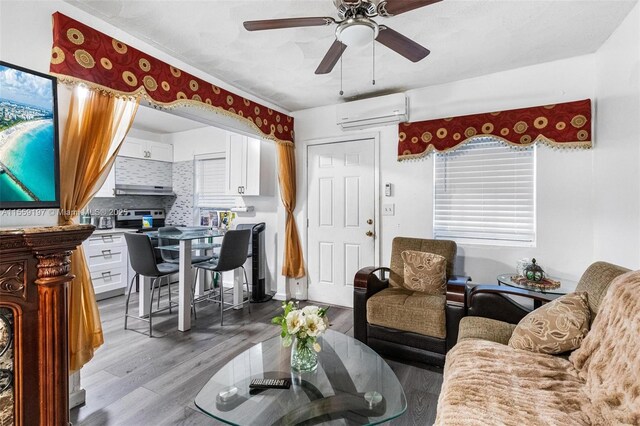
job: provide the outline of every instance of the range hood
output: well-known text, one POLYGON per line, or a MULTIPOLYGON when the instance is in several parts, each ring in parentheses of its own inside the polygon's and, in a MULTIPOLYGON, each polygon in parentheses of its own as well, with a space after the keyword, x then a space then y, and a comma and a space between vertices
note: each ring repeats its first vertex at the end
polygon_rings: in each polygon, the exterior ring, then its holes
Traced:
POLYGON ((135 185, 115 184, 115 195, 135 195, 168 196, 175 196, 175 194, 172 187, 168 186, 135 185))

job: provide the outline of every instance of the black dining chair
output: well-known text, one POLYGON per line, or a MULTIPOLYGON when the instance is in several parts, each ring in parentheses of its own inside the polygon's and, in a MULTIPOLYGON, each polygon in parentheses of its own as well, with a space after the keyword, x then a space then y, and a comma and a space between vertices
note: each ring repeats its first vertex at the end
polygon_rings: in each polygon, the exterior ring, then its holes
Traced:
POLYGON ((169 290, 169 302, 167 307, 152 310, 155 291, 158 287, 158 307, 160 296, 159 291, 161 280, 179 271, 179 265, 171 263, 156 263, 155 253, 150 239, 146 234, 130 233, 124 233, 125 238, 128 250, 131 266, 135 273, 129 285, 126 301, 124 328, 126 331, 128 318, 130 317, 149 322, 149 337, 152 337, 152 322, 153 314, 162 311, 167 310, 171 313, 172 308, 179 306, 171 301, 171 293, 169 290), (129 315, 129 304, 132 288, 134 281, 139 281, 140 276, 153 278, 151 285, 151 294, 149 306, 148 320, 135 315, 129 315))
POLYGON ((247 261, 248 250, 251 234, 251 229, 246 229, 242 230, 231 230, 226 232, 223 239, 218 257, 211 260, 193 265, 196 269, 192 291, 192 295, 195 294, 195 285, 200 270, 213 272, 211 274, 232 271, 238 268, 242 268, 244 275, 244 279, 246 286, 247 296, 241 303, 236 305, 228 303, 224 301, 224 288, 221 282, 204 295, 199 298, 192 297, 192 309, 197 319, 195 304, 207 300, 220 304, 221 322, 223 326, 223 314, 225 310, 232 309, 241 305, 247 304, 250 314, 250 291, 246 271, 243 265, 247 261), (225 304, 230 306, 225 309, 225 304))

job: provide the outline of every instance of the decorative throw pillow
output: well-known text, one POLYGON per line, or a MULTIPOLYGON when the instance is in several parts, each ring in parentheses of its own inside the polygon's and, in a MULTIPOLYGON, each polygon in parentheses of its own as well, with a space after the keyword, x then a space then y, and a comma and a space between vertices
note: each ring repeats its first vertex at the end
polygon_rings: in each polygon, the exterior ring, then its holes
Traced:
POLYGON ((536 309, 523 318, 516 327, 508 343, 513 348, 548 354, 558 354, 577 349, 589 330, 590 312, 586 292, 566 294, 536 309))
POLYGON ((440 255, 417 251, 407 250, 400 253, 404 263, 404 287, 410 290, 432 294, 445 294, 446 290, 446 258, 440 255))

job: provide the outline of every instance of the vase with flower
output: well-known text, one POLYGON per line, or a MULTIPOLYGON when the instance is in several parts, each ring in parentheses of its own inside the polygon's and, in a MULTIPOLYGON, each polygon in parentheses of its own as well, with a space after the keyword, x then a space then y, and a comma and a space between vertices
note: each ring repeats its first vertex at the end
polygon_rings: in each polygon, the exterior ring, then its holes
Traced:
POLYGON ((273 318, 271 322, 281 327, 281 336, 283 340, 283 346, 287 347, 291 346, 291 369, 298 372, 307 372, 314 371, 317 367, 317 353, 321 351, 321 347, 317 340, 326 330, 328 326, 328 319, 326 315, 328 308, 320 308, 316 306, 307 306, 300 308, 291 301, 283 303, 283 314, 273 318))

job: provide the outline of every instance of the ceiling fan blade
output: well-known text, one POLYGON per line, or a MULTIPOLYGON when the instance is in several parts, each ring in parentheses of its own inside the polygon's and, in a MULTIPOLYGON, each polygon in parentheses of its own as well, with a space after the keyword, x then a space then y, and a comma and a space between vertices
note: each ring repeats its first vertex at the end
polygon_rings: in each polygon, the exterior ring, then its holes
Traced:
POLYGON ((322 60, 315 72, 315 74, 326 74, 331 72, 343 53, 347 46, 337 40, 335 40, 322 60))
POLYGON ((398 15, 412 10, 433 4, 443 0, 382 0, 378 5, 378 14, 385 17, 398 15))
POLYGON ((382 44, 413 62, 417 62, 423 59, 430 54, 429 50, 403 35, 385 26, 381 25, 379 34, 376 40, 382 44))
POLYGON ((253 21, 245 21, 243 24, 246 30, 251 31, 265 30, 300 27, 319 26, 324 26, 334 24, 335 20, 329 17, 303 17, 299 18, 291 18, 253 21))

